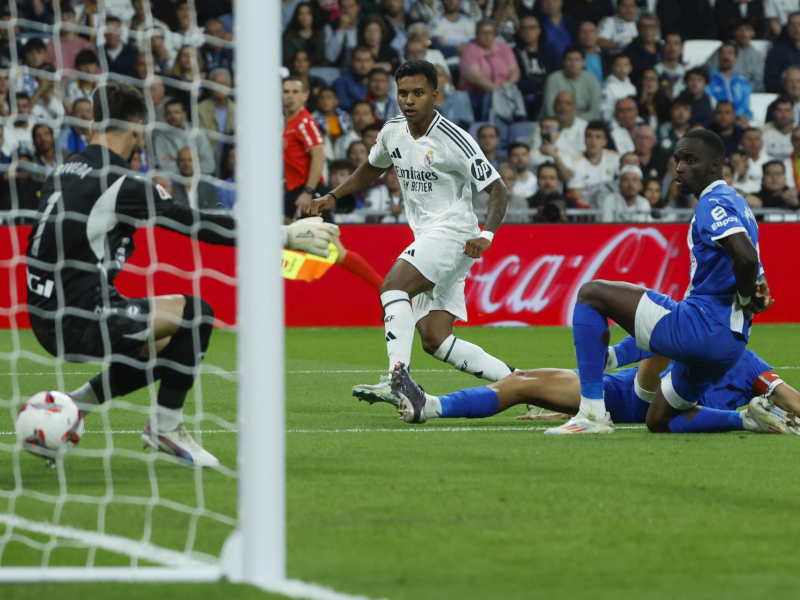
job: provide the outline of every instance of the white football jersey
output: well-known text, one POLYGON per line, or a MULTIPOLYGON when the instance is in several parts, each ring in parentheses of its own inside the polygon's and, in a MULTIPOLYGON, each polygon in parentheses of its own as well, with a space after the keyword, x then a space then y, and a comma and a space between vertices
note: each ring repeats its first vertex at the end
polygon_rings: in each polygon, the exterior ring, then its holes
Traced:
POLYGON ((434 229, 450 229, 471 237, 479 234, 478 221, 473 211, 471 183, 480 192, 500 176, 488 161, 475 140, 467 133, 437 113, 425 134, 416 140, 411 136, 404 116, 386 121, 369 153, 369 164, 385 170, 393 165, 401 182, 407 220, 417 238, 434 229))
POLYGON ((620 156, 617 152, 605 149, 600 161, 597 165, 591 163, 584 154, 572 157, 570 167, 573 172, 573 176, 568 183, 568 189, 582 189, 582 201, 597 207, 599 199, 595 197, 598 191, 604 184, 613 180, 619 168, 620 156))

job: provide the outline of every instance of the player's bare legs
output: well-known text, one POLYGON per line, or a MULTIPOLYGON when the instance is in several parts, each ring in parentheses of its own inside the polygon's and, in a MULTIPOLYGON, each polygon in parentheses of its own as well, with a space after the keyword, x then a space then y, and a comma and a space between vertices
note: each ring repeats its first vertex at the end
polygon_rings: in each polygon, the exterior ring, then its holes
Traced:
MULTIPOLYGON (((173 335, 179 331, 186 302, 186 297, 182 295, 157 296, 151 300, 152 311, 154 315, 151 328, 153 342, 156 354, 162 351, 169 343, 173 335)), ((140 357, 149 358, 151 351, 151 343, 147 342, 143 346, 140 357)))

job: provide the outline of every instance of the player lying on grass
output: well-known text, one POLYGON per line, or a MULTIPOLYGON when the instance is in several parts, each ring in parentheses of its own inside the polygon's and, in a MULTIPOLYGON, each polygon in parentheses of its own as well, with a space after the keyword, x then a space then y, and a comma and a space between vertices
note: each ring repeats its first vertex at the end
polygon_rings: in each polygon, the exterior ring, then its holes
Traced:
MULTIPOLYGON (((514 369, 477 346, 453 336, 453 325, 456 319, 466 321, 465 278, 473 263, 489 248, 505 214, 508 192, 500 177, 471 136, 440 115, 434 108, 438 93, 438 76, 435 67, 427 61, 417 60, 404 63, 396 72, 397 100, 404 115, 386 121, 367 159, 345 181, 330 193, 311 202, 308 212, 314 216, 333 206, 338 198, 364 189, 375 181, 389 168, 395 168, 401 182, 407 219, 416 240, 402 252, 386 277, 381 288, 381 301, 384 311, 385 336, 390 370, 398 361, 409 365, 415 327, 419 332, 423 350, 458 369, 494 382, 511 373, 514 369), (472 185, 479 191, 486 190, 490 197, 485 225, 481 233, 472 205, 472 185)), ((390 392, 389 377, 385 375, 378 384, 356 386, 356 393, 390 392)))
MULTIPOLYGON (((531 404, 557 413, 542 415, 526 415, 516 418, 542 420, 566 419, 577 413, 580 403, 580 378, 573 369, 536 369, 525 371, 518 370, 502 380, 489 385, 462 390, 439 397, 426 393, 413 380, 405 367, 393 371, 393 394, 389 396, 375 394, 365 399, 371 402, 382 401, 395 405, 405 421, 411 423, 423 423, 431 418, 483 418, 493 416, 516 405, 531 404)), ((677 433, 699 433, 746 430, 755 432, 800 434, 800 393, 782 381, 774 370, 754 352, 746 350, 737 364, 720 382, 705 393, 697 406, 685 412, 671 423, 670 431, 677 433)), ((634 339, 630 337, 611 349, 616 358, 609 366, 624 365, 644 359, 640 366, 604 375, 605 399, 607 409, 615 423, 644 423, 654 392, 659 386, 662 376, 660 372, 669 361, 638 350, 634 339)))

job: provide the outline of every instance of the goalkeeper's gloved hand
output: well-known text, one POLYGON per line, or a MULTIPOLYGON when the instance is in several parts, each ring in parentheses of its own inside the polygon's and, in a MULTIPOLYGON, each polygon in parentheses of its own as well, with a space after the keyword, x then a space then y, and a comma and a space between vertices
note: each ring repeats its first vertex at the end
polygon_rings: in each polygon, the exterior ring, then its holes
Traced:
POLYGON ((330 254, 328 247, 332 238, 339 235, 339 229, 337 225, 323 222, 322 217, 309 217, 295 222, 287 226, 286 247, 291 250, 299 251, 327 258, 330 254))

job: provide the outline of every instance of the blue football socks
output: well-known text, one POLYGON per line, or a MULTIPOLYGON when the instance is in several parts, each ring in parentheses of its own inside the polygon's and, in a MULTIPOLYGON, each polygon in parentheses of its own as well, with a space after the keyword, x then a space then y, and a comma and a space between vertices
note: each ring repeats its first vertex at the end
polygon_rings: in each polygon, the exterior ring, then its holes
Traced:
POLYGON ((653 356, 653 353, 639 349, 635 340, 632 336, 628 336, 613 347, 616 357, 616 364, 614 368, 621 368, 641 361, 653 356))
POLYGON ((498 397, 495 391, 486 386, 471 388, 458 391, 439 397, 442 418, 480 418, 492 416, 497 414, 499 405, 498 397))
POLYGON ((581 405, 580 412, 592 418, 599 419, 605 414, 605 405, 603 399, 603 377, 607 347, 602 338, 604 333, 608 331, 607 319, 594 309, 578 302, 574 307, 573 320, 573 334, 579 372, 581 391, 581 405))
POLYGON ((670 431, 674 433, 704 433, 728 431, 739 431, 744 430, 744 425, 742 414, 736 411, 718 410, 705 407, 700 407, 699 411, 691 420, 687 420, 684 413, 674 418, 670 423, 670 431))

